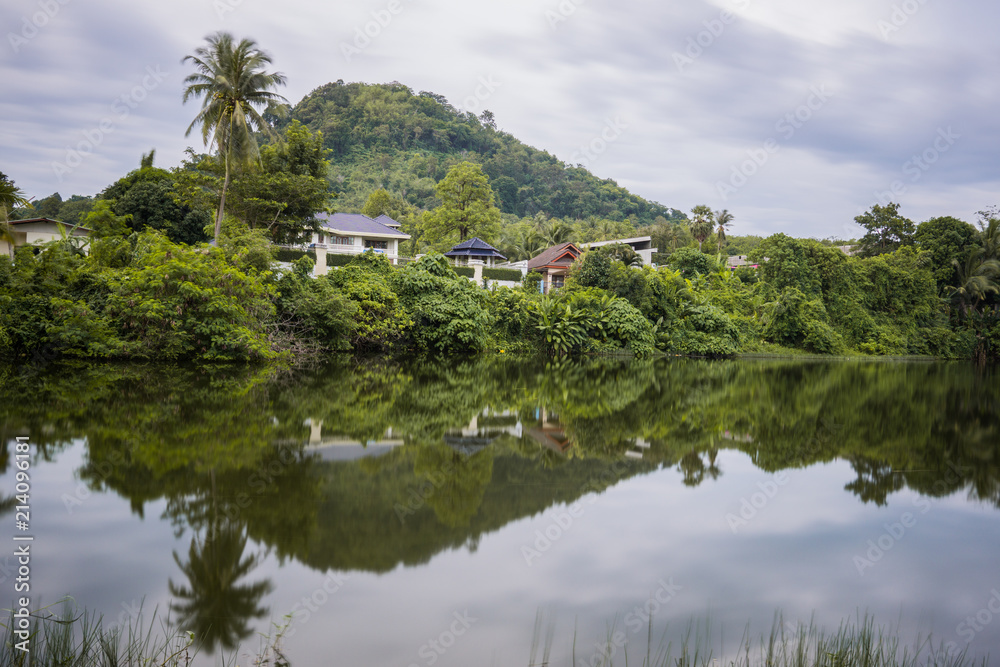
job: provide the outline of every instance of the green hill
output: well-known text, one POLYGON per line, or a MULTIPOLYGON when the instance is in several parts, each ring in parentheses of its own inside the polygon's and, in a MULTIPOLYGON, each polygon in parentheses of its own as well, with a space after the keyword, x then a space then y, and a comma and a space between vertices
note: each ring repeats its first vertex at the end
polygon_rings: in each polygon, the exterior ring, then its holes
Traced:
POLYGON ((630 220, 637 225, 652 225, 657 218, 684 219, 681 211, 638 197, 609 179, 601 180, 582 167, 568 166, 550 153, 526 145, 508 133, 496 129, 491 112, 479 116, 456 109, 442 96, 427 92, 416 93, 400 83, 372 84, 336 82, 319 87, 297 103, 283 124, 296 119, 314 131, 322 131, 325 146, 331 150, 332 185, 338 195, 337 208, 343 211, 359 211, 371 193, 382 186, 421 210, 436 206, 434 187, 452 165, 467 160, 481 164, 490 181, 502 213, 522 217, 543 213, 552 218, 630 220))

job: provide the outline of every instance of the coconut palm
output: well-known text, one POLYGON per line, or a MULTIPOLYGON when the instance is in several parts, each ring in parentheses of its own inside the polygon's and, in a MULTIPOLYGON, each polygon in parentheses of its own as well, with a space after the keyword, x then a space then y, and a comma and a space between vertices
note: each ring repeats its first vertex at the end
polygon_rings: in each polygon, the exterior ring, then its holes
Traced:
POLYGON ((1000 261, 993 259, 985 259, 983 250, 979 249, 967 258, 965 262, 961 263, 956 259, 951 261, 956 270, 957 284, 947 288, 950 292, 952 299, 958 302, 962 313, 967 315, 970 304, 974 310, 981 301, 990 295, 1000 293, 1000 287, 995 280, 1000 274, 1000 261))
POLYGON ((692 210, 693 218, 689 224, 692 235, 698 242, 699 246, 699 252, 701 252, 703 242, 711 235, 713 228, 713 213, 709 207, 704 205, 697 205, 692 210))
POLYGON ((31 206, 30 200, 26 198, 23 191, 16 186, 0 171, 0 240, 7 241, 10 258, 14 260, 14 237, 9 222, 9 214, 13 209, 31 206))
POLYGON ((207 44, 184 58, 182 62, 193 61, 197 71, 185 78, 184 103, 193 98, 202 98, 202 108, 185 132, 187 137, 195 127, 200 126, 205 145, 214 147, 222 158, 225 166, 225 178, 221 192, 214 233, 217 242, 219 237, 232 170, 259 161, 259 149, 255 135, 259 131, 273 136, 273 131, 257 109, 266 110, 288 100, 272 91, 276 86, 285 84, 286 78, 282 73, 265 71, 265 67, 271 63, 271 57, 259 48, 254 40, 245 38, 236 43, 231 33, 219 32, 206 38, 207 44))
POLYGON ((725 232, 727 227, 731 225, 734 218, 734 216, 726 209, 715 212, 715 221, 717 225, 718 247, 720 255, 721 253, 722 245, 726 238, 725 232))

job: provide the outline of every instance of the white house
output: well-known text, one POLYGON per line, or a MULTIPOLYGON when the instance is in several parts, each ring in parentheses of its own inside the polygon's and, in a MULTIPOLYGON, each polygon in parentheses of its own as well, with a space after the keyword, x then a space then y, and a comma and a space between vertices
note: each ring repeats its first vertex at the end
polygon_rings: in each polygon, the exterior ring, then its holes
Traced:
MULTIPOLYGON (((91 230, 87 228, 46 218, 33 218, 21 220, 13 220, 3 224, 7 225, 15 248, 25 245, 37 245, 60 239, 64 236, 87 237, 91 230)), ((0 236, 0 254, 10 256, 11 250, 10 244, 5 236, 0 236)))
POLYGON ((581 249, 589 249, 616 244, 624 244, 630 246, 641 258, 644 265, 648 265, 652 264, 652 254, 658 252, 657 248, 652 247, 652 241, 651 236, 637 237, 579 244, 581 249))
POLYGON ((370 249, 377 253, 384 253, 394 265, 400 256, 400 243, 412 237, 400 231, 400 223, 385 215, 373 219, 361 214, 335 213, 331 214, 322 214, 316 217, 321 221, 321 233, 313 234, 312 241, 313 246, 326 246, 327 254, 359 254, 370 249))

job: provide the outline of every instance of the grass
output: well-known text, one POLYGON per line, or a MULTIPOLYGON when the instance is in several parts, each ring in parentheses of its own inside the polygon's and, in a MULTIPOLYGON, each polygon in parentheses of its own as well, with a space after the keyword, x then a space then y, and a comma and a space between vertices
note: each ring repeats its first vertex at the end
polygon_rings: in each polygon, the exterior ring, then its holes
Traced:
MULTIPOLYGON (((200 649, 193 633, 183 632, 171 627, 168 619, 158 619, 155 611, 147 622, 141 612, 125 625, 105 626, 103 618, 86 611, 78 612, 70 601, 66 601, 58 615, 45 608, 33 613, 28 623, 27 638, 16 633, 20 627, 11 612, 2 626, 3 644, 0 648, 0 667, 189 667, 200 649), (26 651, 16 648, 24 640, 26 651)), ((283 625, 275 625, 273 634, 261 635, 259 648, 249 664, 259 667, 290 667, 281 649, 282 638, 290 619, 283 625)), ((237 656, 236 651, 230 656, 221 656, 222 665, 235 665, 237 656)))
MULTIPOLYGON (((617 619, 609 625, 605 639, 583 654, 577 648, 577 634, 574 629, 571 665, 593 667, 635 666, 642 667, 957 667, 988 666, 988 658, 973 658, 953 644, 934 644, 931 637, 917 637, 912 644, 903 643, 897 631, 877 624, 868 614, 844 621, 834 633, 829 634, 811 623, 807 626, 786 624, 780 614, 776 614, 769 634, 754 637, 747 626, 734 655, 724 655, 721 649, 713 649, 711 620, 689 623, 678 641, 667 641, 668 629, 664 628, 655 642, 652 617, 645 632, 631 639, 618 626, 617 619)), ((529 667, 548 667, 552 638, 550 629, 545 638, 545 650, 542 661, 536 661, 541 621, 536 620, 529 667)))
MULTIPOLYGON (((656 638, 652 617, 645 631, 629 637, 616 618, 608 627, 604 640, 583 653, 577 647, 578 637, 575 628, 571 646, 571 665, 593 667, 770 667, 969 667, 988 664, 988 658, 972 658, 952 644, 935 646, 930 637, 919 637, 911 644, 904 643, 895 629, 879 625, 867 613, 845 621, 831 635, 811 624, 807 626, 786 624, 780 614, 776 614, 769 634, 754 637, 746 627, 735 653, 730 657, 713 647, 711 619, 689 623, 677 640, 667 640, 668 627, 656 638)), ((172 629, 168 621, 153 617, 146 623, 140 614, 125 626, 104 627, 103 618, 84 612, 76 615, 68 602, 59 616, 42 609, 33 615, 30 622, 27 654, 14 647, 21 639, 16 635, 13 615, 3 627, 3 646, 0 650, 0 667, 117 667, 121 666, 168 667, 189 667, 198 650, 195 636, 172 629)), ((291 667, 280 646, 290 618, 282 625, 275 625, 272 634, 261 635, 259 647, 246 664, 261 667, 291 667)), ((549 667, 554 640, 555 623, 541 612, 536 615, 528 667, 549 667)), ((218 658, 225 665, 236 665, 235 654, 218 658)), ((555 664, 565 664, 565 658, 555 664)))

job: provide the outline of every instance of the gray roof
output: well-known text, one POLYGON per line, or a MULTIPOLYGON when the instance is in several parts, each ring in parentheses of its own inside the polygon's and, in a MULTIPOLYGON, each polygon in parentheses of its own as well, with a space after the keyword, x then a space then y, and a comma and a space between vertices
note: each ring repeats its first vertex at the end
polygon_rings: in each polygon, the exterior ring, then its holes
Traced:
POLYGON ((390 227, 397 229, 401 228, 401 223, 398 222, 385 214, 380 214, 375 220, 375 221, 390 227))
POLYGON ((376 236, 409 239, 409 235, 387 226, 362 214, 340 213, 322 214, 316 216, 322 227, 330 231, 363 236, 376 236))

